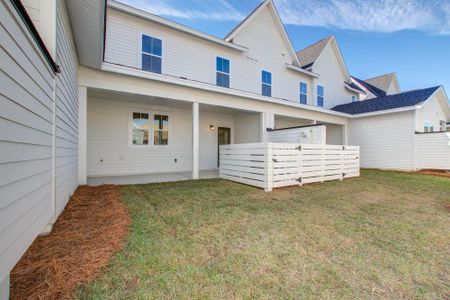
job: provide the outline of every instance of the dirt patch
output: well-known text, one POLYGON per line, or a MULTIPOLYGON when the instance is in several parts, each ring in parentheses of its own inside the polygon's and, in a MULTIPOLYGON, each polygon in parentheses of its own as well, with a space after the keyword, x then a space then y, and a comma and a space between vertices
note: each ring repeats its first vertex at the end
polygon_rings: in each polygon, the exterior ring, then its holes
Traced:
POLYGON ((58 299, 70 297, 77 287, 90 281, 97 275, 102 267, 106 265, 115 253, 122 248, 131 222, 127 209, 121 202, 118 186, 108 185, 97 187, 82 186, 77 189, 64 211, 55 224, 52 231, 48 236, 38 237, 27 251, 11 273, 11 299, 58 299))
POLYGON ((431 170, 425 169, 417 172, 417 173, 431 175, 442 177, 450 178, 450 173, 449 171, 441 170, 431 170))

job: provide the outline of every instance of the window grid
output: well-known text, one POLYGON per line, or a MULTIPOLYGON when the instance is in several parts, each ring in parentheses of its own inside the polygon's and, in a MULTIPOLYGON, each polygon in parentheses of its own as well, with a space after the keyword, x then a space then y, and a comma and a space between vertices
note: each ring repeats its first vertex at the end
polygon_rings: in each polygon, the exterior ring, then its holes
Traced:
POLYGON ((319 85, 317 87, 317 105, 321 107, 324 107, 324 87, 319 85))
POLYGON ((299 99, 301 104, 307 104, 307 84, 303 82, 301 82, 300 85, 300 94, 299 99))
POLYGON ((131 146, 150 146, 169 145, 169 115, 162 113, 153 113, 146 111, 134 110, 130 110, 131 120, 131 146))
POLYGON ((270 72, 262 70, 262 95, 266 96, 271 97, 272 78, 272 74, 270 72))
POLYGON ((217 57, 216 60, 216 85, 229 88, 230 84, 230 61, 227 59, 221 57, 217 57))
POLYGON ((142 35, 142 69, 148 71, 161 74, 162 64, 162 41, 147 35, 142 35))

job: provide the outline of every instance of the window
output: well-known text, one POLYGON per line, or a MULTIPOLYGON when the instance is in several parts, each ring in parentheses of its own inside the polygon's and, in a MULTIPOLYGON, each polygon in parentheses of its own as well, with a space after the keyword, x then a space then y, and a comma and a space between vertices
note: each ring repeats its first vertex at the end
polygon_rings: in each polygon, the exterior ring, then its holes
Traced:
POLYGON ((319 85, 317 87, 317 105, 321 107, 324 107, 324 87, 319 85))
POLYGON ((262 73, 262 95, 266 96, 271 97, 271 93, 272 79, 271 73, 263 70, 262 73))
POLYGON ((169 114, 154 113, 143 111, 134 111, 130 110, 131 120, 131 144, 135 146, 165 145, 169 144, 169 114), (153 130, 151 124, 153 119, 153 130))
POLYGON ((425 121, 424 124, 424 132, 434 132, 434 124, 430 122, 425 121))
POLYGON ((300 103, 303 104, 307 104, 307 84, 303 82, 301 82, 300 85, 300 103))
POLYGON ((446 121, 441 120, 440 123, 440 131, 446 131, 446 127, 447 127, 446 121))
POLYGON ((218 86, 227 87, 227 89, 230 85, 230 61, 227 59, 219 57, 217 57, 216 60, 216 85, 218 86))
POLYGON ((156 114, 154 116, 153 126, 154 134, 154 145, 168 145, 168 124, 169 120, 168 115, 156 114))
POLYGON ((356 102, 357 101, 356 96, 352 96, 352 102, 356 102))
POLYGON ((148 145, 149 143, 149 114, 147 113, 133 112, 132 115, 132 141, 133 145, 148 145))
POLYGON ((162 40, 154 38, 146 35, 142 35, 142 69, 148 71, 156 73, 161 73, 162 63, 162 40))

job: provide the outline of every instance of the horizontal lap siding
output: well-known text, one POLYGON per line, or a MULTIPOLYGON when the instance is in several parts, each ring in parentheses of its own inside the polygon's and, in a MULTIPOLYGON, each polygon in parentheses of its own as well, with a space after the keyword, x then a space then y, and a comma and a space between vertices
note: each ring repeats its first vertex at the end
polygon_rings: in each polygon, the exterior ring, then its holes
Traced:
POLYGON ((56 214, 59 215, 62 211, 76 188, 78 184, 78 98, 77 69, 78 63, 66 8, 63 1, 58 1, 57 12, 57 34, 56 38, 57 52, 57 63, 62 71, 57 75, 56 86, 56 138, 55 143, 56 147, 55 152, 55 180, 56 214))
POLYGON ((49 67, 9 2, 0 2, 0 38, 1 42, 0 55, 0 128, 0 246, 0 282, 2 281, 52 216, 52 162, 53 74, 49 67))
POLYGON ((235 115, 234 123, 235 125, 234 133, 235 131, 235 136, 234 143, 253 143, 260 142, 261 137, 260 130, 261 126, 260 113, 239 113, 235 115))
POLYGON ((360 145, 361 167, 370 168, 396 169, 403 170, 410 170, 414 169, 414 113, 410 111, 405 112, 394 113, 354 119, 349 120, 348 132, 349 136, 349 145, 360 145))
MULTIPOLYGON (((178 172, 191 170, 192 166, 192 114, 190 109, 183 109, 171 107, 157 106, 149 104, 101 99, 88 97, 87 120, 87 176, 99 176, 152 173, 159 172, 178 172), (130 147, 130 112, 132 108, 156 113, 161 112, 169 114, 169 146, 130 147)), ((199 128, 200 132, 199 140, 200 150, 200 169, 211 169, 217 167, 217 130, 210 132, 209 125, 228 127, 233 131, 233 115, 204 111, 200 110, 199 128)))
POLYGON ((440 133, 417 134, 415 135, 416 151, 416 167, 419 169, 439 169, 450 170, 450 132, 444 132, 440 133))

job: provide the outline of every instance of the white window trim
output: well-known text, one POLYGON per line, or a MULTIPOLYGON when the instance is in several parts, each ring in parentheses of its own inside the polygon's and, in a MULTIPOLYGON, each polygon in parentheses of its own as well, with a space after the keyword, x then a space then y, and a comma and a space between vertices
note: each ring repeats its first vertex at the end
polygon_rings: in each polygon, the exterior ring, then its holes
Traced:
POLYGON ((165 68, 164 70, 165 62, 165 57, 164 53, 165 45, 164 39, 159 36, 152 33, 140 31, 138 44, 139 45, 138 52, 138 68, 143 71, 159 74, 159 73, 149 71, 142 68, 142 54, 144 54, 161 58, 161 74, 165 74, 165 68), (161 40, 162 54, 163 55, 159 56, 149 53, 143 51, 142 48, 142 43, 143 35, 144 35, 161 40))
POLYGON ((232 86, 232 81, 231 83, 232 78, 231 73, 231 60, 229 57, 220 55, 216 55, 214 58, 214 64, 213 62, 214 68, 214 85, 225 88, 231 88, 232 86), (225 59, 229 61, 229 73, 224 72, 220 71, 217 70, 217 58, 225 59), (229 77, 229 86, 227 87, 217 85, 217 73, 219 73, 230 76, 229 77))
POLYGON ((324 109, 325 105, 325 87, 322 85, 317 85, 316 89, 317 95, 316 100, 316 104, 318 107, 323 107, 324 109), (322 96, 319 95, 319 87, 322 87, 323 92, 322 96), (319 97, 323 98, 322 99, 323 105, 321 106, 319 104, 319 97))
POLYGON ((150 148, 171 147, 173 143, 172 130, 172 114, 168 112, 159 111, 155 110, 138 108, 129 108, 128 117, 129 115, 128 122, 128 146, 131 148, 142 148, 146 149, 150 148), (133 113, 147 113, 149 116, 150 129, 149 130, 149 145, 137 145, 133 144, 133 130, 132 125, 133 117, 133 113), (167 115, 169 119, 168 132, 168 136, 169 136, 167 145, 154 145, 154 134, 153 123, 155 115, 167 115))
POLYGON ((300 81, 299 86, 299 103, 304 104, 308 104, 308 83, 303 81, 300 81), (301 88, 301 84, 305 84, 306 86, 306 93, 302 93, 301 88), (306 103, 301 103, 301 95, 305 95, 306 97, 306 103))
POLYGON ((269 71, 266 69, 261 69, 260 75, 261 83, 260 90, 261 88, 261 95, 265 96, 266 97, 272 97, 273 95, 273 72, 269 71), (263 71, 271 74, 271 83, 269 84, 263 82, 262 77, 262 73, 263 71), (271 94, 270 96, 263 95, 262 90, 262 86, 265 85, 270 86, 271 94))

